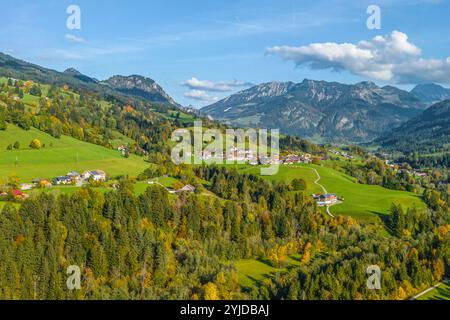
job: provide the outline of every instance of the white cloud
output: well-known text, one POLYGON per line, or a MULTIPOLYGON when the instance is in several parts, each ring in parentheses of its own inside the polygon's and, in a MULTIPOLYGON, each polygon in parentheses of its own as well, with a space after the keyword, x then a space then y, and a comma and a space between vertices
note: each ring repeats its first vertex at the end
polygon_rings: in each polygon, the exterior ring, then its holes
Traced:
POLYGON ((191 99, 208 103, 212 103, 218 101, 219 99, 218 97, 212 96, 210 95, 206 92, 202 90, 191 90, 188 92, 184 93, 184 96, 191 99))
POLYGON ((285 46, 276 46, 267 49, 267 53, 280 56, 286 60, 292 60, 299 66, 307 66, 313 69, 330 69, 338 71, 345 70, 359 76, 376 80, 403 83, 438 82, 450 83, 450 57, 445 60, 433 59, 425 59, 421 57, 421 49, 409 42, 406 34, 399 31, 394 31, 388 36, 377 36, 368 41, 361 41, 357 44, 328 42, 324 43, 315 43, 299 47, 285 46))
POLYGON ((227 92, 235 90, 237 88, 243 87, 247 87, 253 85, 250 83, 243 82, 236 80, 229 82, 215 82, 207 80, 200 80, 194 77, 186 81, 184 85, 188 87, 192 90, 198 90, 216 92, 227 92))
POLYGON ((40 53, 38 57, 39 59, 48 60, 88 60, 96 58, 102 56, 125 54, 140 51, 141 49, 136 47, 124 45, 104 46, 87 46, 83 45, 83 46, 72 49, 53 49, 40 53))
POLYGON ((80 43, 84 43, 85 41, 85 39, 76 36, 71 34, 65 34, 64 38, 70 41, 80 43))

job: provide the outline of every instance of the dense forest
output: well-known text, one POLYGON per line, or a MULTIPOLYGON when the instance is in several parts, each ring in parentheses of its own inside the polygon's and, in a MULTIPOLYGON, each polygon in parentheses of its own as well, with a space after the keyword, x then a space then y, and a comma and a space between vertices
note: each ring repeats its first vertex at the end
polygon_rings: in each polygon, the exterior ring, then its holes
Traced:
POLYGON ((55 197, 43 194, 33 199, 26 200, 18 210, 9 204, 4 207, 0 216, 0 297, 4 299, 200 299, 361 299, 404 298, 449 274, 450 222, 447 212, 448 200, 439 203, 435 210, 421 211, 412 208, 405 212, 394 206, 389 224, 392 234, 387 237, 379 233, 381 226, 360 224, 352 218, 339 216, 333 219, 322 214, 315 204, 301 192, 290 193, 284 183, 269 182, 258 177, 223 168, 202 166, 195 168, 191 174, 210 182, 209 190, 218 196, 208 197, 197 194, 185 194, 171 200, 165 188, 151 186, 140 196, 133 195, 130 181, 123 180, 117 190, 102 194, 86 187, 72 195, 55 197), (239 287, 233 262, 241 258, 255 258, 266 259, 275 267, 284 266, 288 254, 299 254, 301 266, 250 287, 239 287), (383 271, 381 290, 367 290, 365 269, 372 264, 379 265, 383 271), (66 268, 70 265, 79 265, 82 271, 82 289, 73 291, 66 289, 66 268))

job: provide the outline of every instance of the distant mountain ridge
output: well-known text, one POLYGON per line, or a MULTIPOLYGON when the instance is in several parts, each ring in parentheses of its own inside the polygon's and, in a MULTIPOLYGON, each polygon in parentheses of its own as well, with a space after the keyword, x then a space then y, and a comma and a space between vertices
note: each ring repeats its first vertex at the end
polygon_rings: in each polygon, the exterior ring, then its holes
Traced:
POLYGON ((310 80, 305 79, 302 83, 286 82, 276 82, 264 83, 239 92, 213 104, 200 109, 202 113, 235 126, 245 127, 252 126, 268 128, 280 128, 285 134, 292 134, 314 139, 335 142, 362 142, 371 141, 386 131, 401 124, 422 112, 426 105, 409 92, 391 86, 379 87, 371 81, 362 82, 352 85, 331 82, 310 80))
POLYGON ((411 93, 423 102, 430 105, 450 98, 450 89, 445 88, 439 85, 432 83, 428 84, 420 84, 414 87, 411 91, 411 93))
POLYGON ((420 115, 408 121, 399 127, 387 133, 375 141, 385 148, 401 151, 407 153, 417 151, 423 154, 432 153, 450 150, 450 100, 445 100, 434 105, 427 109, 420 115))
POLYGON ((100 81, 94 78, 85 75, 73 68, 68 68, 63 72, 59 72, 51 69, 45 68, 35 64, 29 63, 0 52, 0 75, 3 76, 26 80, 28 79, 37 81, 43 83, 61 85, 67 84, 73 89, 80 91, 92 91, 104 96, 109 96, 121 101, 126 102, 137 100, 143 100, 147 102, 167 105, 174 107, 181 107, 152 79, 137 75, 129 76, 114 76, 104 81, 100 81))

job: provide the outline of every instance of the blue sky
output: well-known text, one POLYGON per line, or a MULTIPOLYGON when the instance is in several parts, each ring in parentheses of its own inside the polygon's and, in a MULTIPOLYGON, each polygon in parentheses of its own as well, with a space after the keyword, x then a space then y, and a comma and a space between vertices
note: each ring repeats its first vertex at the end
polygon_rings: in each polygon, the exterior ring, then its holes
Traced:
POLYGON ((301 81, 305 78, 352 83, 363 80, 371 80, 381 85, 394 84, 407 89, 416 83, 427 82, 450 83, 450 24, 448 17, 450 2, 442 0, 301 1, 297 0, 255 0, 227 1, 205 0, 96 1, 72 0, 34 1, 24 0, 15 2, 0 0, 2 28, 0 28, 0 51, 40 65, 62 71, 71 66, 94 78, 105 79, 115 74, 140 74, 156 80, 175 100, 184 105, 203 106, 254 84, 271 81, 301 81), (373 3, 381 8, 381 30, 369 30, 366 25, 366 9, 373 3), (67 7, 73 3, 81 8, 81 30, 70 30, 66 27, 67 7))

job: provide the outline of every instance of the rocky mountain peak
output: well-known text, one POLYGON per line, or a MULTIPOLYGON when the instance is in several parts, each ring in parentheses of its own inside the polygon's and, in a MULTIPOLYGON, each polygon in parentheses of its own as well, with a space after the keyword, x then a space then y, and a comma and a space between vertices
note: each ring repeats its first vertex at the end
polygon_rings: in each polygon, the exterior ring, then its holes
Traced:
POLYGON ((115 75, 104 81, 104 83, 119 91, 123 93, 142 97, 150 100, 156 103, 170 104, 175 106, 179 106, 153 79, 138 75, 123 76, 121 75, 115 75))

